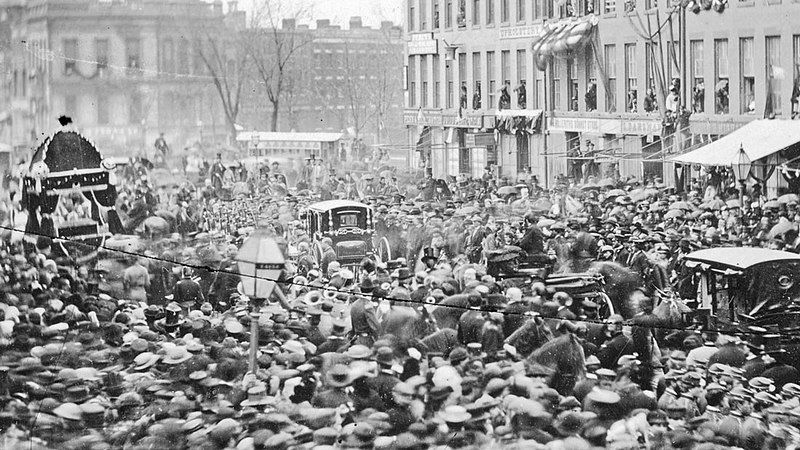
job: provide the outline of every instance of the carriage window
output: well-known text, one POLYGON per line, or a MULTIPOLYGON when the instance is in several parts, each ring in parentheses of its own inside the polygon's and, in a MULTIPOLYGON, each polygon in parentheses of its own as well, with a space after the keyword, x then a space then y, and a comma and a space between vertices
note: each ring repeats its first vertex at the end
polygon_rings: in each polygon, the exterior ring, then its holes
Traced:
POLYGON ((346 214, 338 214, 339 220, 339 227, 358 227, 358 215, 354 213, 350 213, 346 214))

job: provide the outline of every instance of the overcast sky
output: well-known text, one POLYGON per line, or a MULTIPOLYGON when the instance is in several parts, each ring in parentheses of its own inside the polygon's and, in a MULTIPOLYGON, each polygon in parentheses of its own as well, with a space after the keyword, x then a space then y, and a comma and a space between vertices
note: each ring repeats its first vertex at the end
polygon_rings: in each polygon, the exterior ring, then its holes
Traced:
MULTIPOLYGON (((379 26, 381 21, 390 20, 400 25, 403 17, 402 10, 403 0, 273 0, 281 2, 287 6, 294 5, 302 3, 308 5, 312 16, 309 24, 313 27, 316 19, 330 19, 333 24, 340 25, 346 28, 351 16, 361 16, 364 25, 374 27, 379 26)), ((251 8, 261 0, 242 0, 240 4, 246 8, 251 8)))

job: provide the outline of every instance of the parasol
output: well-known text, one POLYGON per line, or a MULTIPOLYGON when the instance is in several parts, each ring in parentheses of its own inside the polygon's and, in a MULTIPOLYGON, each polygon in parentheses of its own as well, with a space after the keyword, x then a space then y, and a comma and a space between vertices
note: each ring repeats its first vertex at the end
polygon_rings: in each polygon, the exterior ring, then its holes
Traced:
POLYGON ((606 193, 606 197, 612 197, 625 196, 627 195, 625 191, 621 189, 612 189, 606 193))
POLYGON ((543 228, 549 227, 555 224, 555 220, 550 219, 546 218, 541 218, 537 224, 538 227, 543 228))
POLYGON ((654 188, 648 188, 644 190, 645 194, 649 197, 653 197, 658 196, 659 192, 658 189, 654 188))
POLYGON ((587 183, 581 187, 581 190, 585 191, 598 190, 600 189, 600 185, 595 184, 591 183, 587 183))
POLYGON ((670 210, 674 210, 678 209, 686 211, 690 211, 694 209, 690 204, 684 201, 680 201, 670 205, 668 209, 670 210))
POLYGON ((542 198, 538 200, 532 205, 532 209, 536 211, 549 211, 552 207, 553 206, 552 202, 547 199, 542 198))
POLYGON ((664 216, 665 219, 673 219, 680 218, 684 216, 684 211, 680 209, 675 209, 673 210, 669 210, 664 216))
POLYGON ((741 205, 738 199, 731 199, 727 201, 726 204, 728 207, 729 208, 739 208, 742 206, 741 205))
POLYGON ((776 200, 771 200, 763 204, 762 208, 772 208, 776 209, 780 207, 780 203, 776 200))
POLYGON ((788 193, 790 194, 785 194, 781 196, 777 199, 778 202, 783 204, 796 203, 800 202, 800 197, 797 196, 799 195, 792 193, 788 193))
POLYGON ((771 239, 782 236, 788 232, 797 230, 796 225, 792 222, 787 221, 789 220, 781 220, 779 223, 772 227, 768 235, 769 238, 771 239))
POLYGON ((654 202, 656 203, 651 203, 649 209, 652 212, 657 212, 662 211, 667 208, 663 202, 654 202))
POLYGON ((700 206, 702 208, 717 211, 722 209, 722 208, 727 206, 723 200, 717 198, 709 201, 700 206))
POLYGON ((639 202, 644 200, 647 198, 647 194, 645 190, 643 189, 635 189, 630 192, 629 196, 633 202, 639 202))
POLYGON ((518 192, 517 188, 514 186, 503 186, 497 190, 497 194, 500 195, 508 195, 517 194, 518 192))
POLYGON ((470 216, 478 212, 477 208, 473 206, 466 206, 461 208, 460 208, 455 211, 455 214, 459 216, 470 216))
POLYGON ((608 187, 612 188, 617 185, 616 184, 611 178, 603 178, 597 182, 597 185, 603 187, 608 187))

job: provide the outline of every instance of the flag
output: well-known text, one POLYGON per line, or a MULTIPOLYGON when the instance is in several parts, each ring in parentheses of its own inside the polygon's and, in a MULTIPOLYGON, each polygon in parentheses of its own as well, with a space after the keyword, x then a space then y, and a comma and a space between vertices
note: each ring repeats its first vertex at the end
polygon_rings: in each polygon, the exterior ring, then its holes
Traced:
POLYGON ((771 77, 775 79, 781 80, 785 79, 786 75, 785 71, 782 67, 772 66, 771 68, 772 74, 771 72, 771 77))

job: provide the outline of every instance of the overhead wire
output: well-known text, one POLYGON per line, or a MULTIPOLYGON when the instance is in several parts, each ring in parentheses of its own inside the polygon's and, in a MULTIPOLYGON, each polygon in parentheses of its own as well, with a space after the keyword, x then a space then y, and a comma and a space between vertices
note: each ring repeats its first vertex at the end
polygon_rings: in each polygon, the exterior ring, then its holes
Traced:
MULTIPOLYGON (((22 230, 4 225, 0 225, 0 229, 13 232, 19 232, 58 241, 64 241, 81 246, 90 247, 95 250, 103 250, 128 256, 155 261, 166 264, 214 273, 265 281, 269 281, 282 285, 294 286, 316 290, 327 291, 370 298, 377 301, 384 300, 423 306, 429 306, 468 311, 500 314, 504 316, 523 316, 536 317, 546 320, 565 321, 565 319, 553 316, 546 316, 539 314, 531 315, 524 312, 504 311, 500 309, 468 306, 435 304, 411 299, 403 299, 376 295, 372 293, 356 293, 345 289, 326 286, 322 287, 299 283, 292 280, 284 280, 254 275, 243 274, 214 267, 170 260, 166 258, 109 247, 102 245, 94 245, 70 238, 56 237, 45 234, 22 230)), ((725 330, 723 334, 738 336, 759 336, 780 334, 781 336, 800 337, 800 329, 796 333, 782 332, 776 332, 768 330, 764 332, 749 330, 751 331, 733 330, 725 330)), ((640 325, 626 321, 623 325, 635 328, 645 328, 654 330, 673 331, 686 331, 686 327, 673 327, 661 325, 640 325)), ((608 321, 601 319, 576 318, 566 321, 596 325, 607 325, 608 321)))

